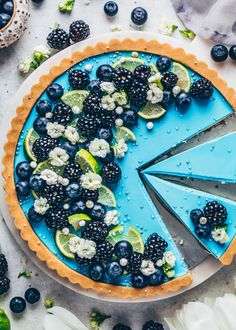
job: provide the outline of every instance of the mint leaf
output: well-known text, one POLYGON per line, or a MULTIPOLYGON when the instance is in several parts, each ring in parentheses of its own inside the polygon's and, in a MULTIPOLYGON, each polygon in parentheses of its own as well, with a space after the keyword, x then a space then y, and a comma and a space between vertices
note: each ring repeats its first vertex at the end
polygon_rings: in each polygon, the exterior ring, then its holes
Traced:
POLYGON ((195 37, 196 36, 195 33, 187 29, 183 30, 180 30, 179 33, 185 37, 191 40, 193 40, 195 37))

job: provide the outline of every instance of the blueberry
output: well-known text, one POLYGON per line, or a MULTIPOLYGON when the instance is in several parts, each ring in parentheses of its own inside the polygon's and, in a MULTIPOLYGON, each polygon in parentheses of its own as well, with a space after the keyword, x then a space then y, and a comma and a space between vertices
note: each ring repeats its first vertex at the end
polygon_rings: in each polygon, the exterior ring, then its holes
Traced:
POLYGON ((174 96, 172 92, 173 91, 164 90, 163 93, 163 98, 161 102, 161 104, 165 109, 169 107, 174 101, 174 96))
POLYGON ((203 211, 199 209, 195 209, 191 211, 190 216, 190 217, 192 221, 195 225, 198 225, 199 223, 200 218, 204 216, 203 212, 201 212, 203 211))
POLYGON ((45 99, 41 100, 39 100, 36 105, 36 109, 37 113, 41 116, 45 116, 45 114, 52 111, 52 106, 51 102, 45 99))
POLYGON ((214 61, 218 62, 222 62, 226 60, 228 56, 228 50, 226 46, 220 44, 216 44, 218 45, 213 46, 211 50, 211 56, 214 61))
POLYGON ((10 308, 13 313, 21 313, 25 310, 26 306, 26 301, 21 297, 15 297, 11 299, 10 304, 10 308))
POLYGON ((3 12, 11 16, 12 16, 14 8, 14 5, 12 1, 6 1, 3 5, 3 12))
POLYGON ((66 187, 65 192, 66 196, 69 198, 73 199, 77 199, 81 196, 82 190, 81 184, 80 186, 79 184, 74 182, 75 183, 71 183, 66 187))
POLYGON ((105 273, 105 270, 102 264, 102 263, 97 262, 99 263, 96 263, 92 264, 89 271, 90 275, 91 278, 95 281, 100 281, 103 277, 105 273))
POLYGON ((210 236, 211 232, 211 230, 212 230, 210 226, 198 224, 195 228, 195 232, 197 235, 198 236, 201 238, 206 238, 210 236))
POLYGON ((74 158, 77 151, 78 151, 78 146, 76 145, 72 145, 69 141, 65 141, 61 144, 61 148, 65 150, 72 160, 74 158))
POLYGON ((96 202, 98 203, 94 203, 94 205, 90 213, 90 214, 92 218, 92 219, 97 220, 103 220, 105 216, 106 212, 106 208, 103 204, 96 202))
POLYGON ((1 13, 0 16, 0 29, 4 27, 9 22, 11 18, 11 16, 5 13, 1 13))
POLYGON ((30 288, 26 290, 25 295, 25 300, 30 304, 34 304, 40 300, 40 292, 35 288, 30 288))
POLYGON ((38 4, 43 2, 45 0, 31 0, 35 3, 38 4))
POLYGON ((47 118, 43 117, 37 117, 33 123, 33 127, 36 132, 40 134, 45 134, 47 131, 46 127, 48 122, 50 121, 47 118))
POLYGON ((112 1, 109 1, 105 3, 104 7, 104 11, 106 15, 111 16, 115 16, 118 12, 118 6, 116 2, 112 1))
POLYGON ((232 45, 229 50, 229 55, 231 59, 235 61, 236 59, 236 45, 232 45))
POLYGON ((83 213, 87 213, 87 209, 85 201, 79 200, 81 201, 77 201, 71 204, 70 209, 70 213, 72 214, 83 213))
POLYGON ((106 271, 107 275, 111 277, 112 278, 116 278, 120 277, 123 273, 123 270, 119 263, 116 261, 111 261, 107 263, 106 267, 106 271))
POLYGON ((34 206, 33 206, 29 209, 28 214, 28 218, 30 222, 35 223, 40 223, 44 218, 43 216, 36 212, 35 211, 34 206))
POLYGON ((112 81, 112 74, 114 70, 113 69, 110 65, 102 65, 100 66, 99 66, 96 72, 96 75, 99 80, 104 81, 112 81))
POLYGON ((121 259, 122 258, 128 259, 132 255, 133 249, 131 243, 125 240, 122 240, 116 243, 114 248, 114 252, 117 257, 121 259))
POLYGON ((30 191, 30 187, 28 181, 25 181, 21 180, 23 181, 18 181, 16 184, 16 191, 18 196, 25 196, 29 195, 30 191))
POLYGON ((31 175, 33 171, 33 170, 29 163, 25 161, 21 161, 23 162, 18 163, 16 167, 16 172, 17 176, 21 179, 28 179, 31 175))
POLYGON ((135 288, 143 288, 147 286, 148 285, 148 281, 147 281, 146 277, 142 276, 144 275, 138 274, 136 275, 132 275, 131 282, 132 282, 132 286, 135 288))
POLYGON ((164 273, 162 269, 161 268, 157 268, 156 273, 153 274, 149 276, 149 285, 154 286, 156 286, 162 284, 164 280, 164 273))
POLYGON ((148 15, 147 11, 143 8, 142 7, 138 7, 134 9, 133 10, 131 14, 131 19, 134 24, 140 26, 146 23, 147 19, 148 19, 148 15))
POLYGON ((156 66, 157 68, 160 72, 164 72, 169 70, 172 64, 172 62, 170 58, 165 56, 161 56, 160 58, 159 56, 156 62, 156 66))
POLYGON ((132 126, 136 124, 138 120, 138 117, 137 113, 133 110, 131 109, 130 109, 123 111, 123 113, 121 114, 121 118, 123 121, 123 125, 127 127, 128 127, 132 126))
POLYGON ((191 97, 190 94, 183 91, 182 91, 176 96, 175 100, 176 106, 181 109, 185 109, 186 108, 190 105, 191 101, 191 97))
POLYGON ((57 100, 61 98, 63 94, 63 87, 60 85, 56 83, 51 84, 47 89, 46 92, 49 98, 51 98, 53 100, 57 100))
POLYGON ((88 86, 87 87, 89 91, 100 94, 102 93, 100 86, 100 81, 98 80, 91 80, 88 86))
POLYGON ((113 134, 111 129, 109 128, 100 128, 97 133, 97 137, 100 139, 104 139, 105 140, 109 143, 111 142, 113 138, 113 134))
POLYGON ((111 149, 109 153, 107 153, 106 157, 102 158, 99 158, 100 161, 105 164, 106 163, 108 163, 114 160, 114 151, 112 150, 111 149))
POLYGON ((30 188, 36 192, 41 192, 45 186, 46 184, 45 180, 42 179, 39 174, 34 174, 32 175, 31 176, 29 182, 30 188))

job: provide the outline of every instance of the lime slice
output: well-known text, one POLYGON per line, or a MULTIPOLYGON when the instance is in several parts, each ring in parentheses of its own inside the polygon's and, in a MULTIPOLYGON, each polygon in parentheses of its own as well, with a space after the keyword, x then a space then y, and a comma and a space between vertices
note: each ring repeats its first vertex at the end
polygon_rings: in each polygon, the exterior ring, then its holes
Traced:
POLYGON ((136 141, 136 137, 134 133, 129 129, 127 127, 121 126, 122 127, 117 127, 116 129, 115 136, 117 140, 122 139, 124 139, 125 142, 132 141, 136 141))
POLYGON ((66 235, 64 234, 59 230, 57 230, 55 236, 55 242, 57 247, 62 254, 68 258, 73 259, 74 259, 74 254, 70 251, 69 246, 69 242, 70 238, 75 237, 76 237, 76 235, 70 234, 66 235))
POLYGON ((61 99, 63 102, 71 107, 73 107, 75 106, 81 109, 81 111, 83 107, 83 103, 86 98, 89 94, 89 92, 85 90, 76 90, 69 92, 63 95, 61 99))
POLYGON ((39 163, 35 170, 34 169, 34 174, 39 174, 44 170, 48 169, 53 171, 59 175, 63 175, 64 170, 64 166, 59 167, 51 165, 47 159, 46 161, 39 163))
POLYGON ((99 165, 95 158, 94 158, 92 154, 91 154, 87 151, 84 149, 80 149, 76 154, 75 158, 75 162, 76 162, 80 165, 82 170, 85 171, 91 171, 95 173, 99 173, 100 170, 99 165))
POLYGON ((28 131, 28 132, 25 138, 24 143, 24 149, 26 153, 27 156, 33 161, 38 161, 33 153, 32 148, 34 143, 39 137, 38 133, 32 128, 28 131))
POLYGON ((126 240, 130 242, 132 245, 135 252, 143 253, 144 251, 144 244, 142 236, 139 231, 137 231, 134 227, 130 227, 126 235, 126 240))
POLYGON ((68 220, 69 222, 73 227, 75 231, 76 231, 80 230, 81 226, 80 227, 80 222, 83 221, 88 222, 86 221, 91 221, 91 219, 88 215, 84 214, 76 214, 69 216, 68 220))
POLYGON ((10 325, 10 321, 7 315, 6 315, 4 310, 2 309, 0 309, 0 329, 3 330, 10 330, 11 326, 10 325))
POLYGON ((190 76, 187 70, 182 64, 175 62, 174 62, 172 66, 172 67, 171 71, 177 75, 178 76, 178 80, 177 85, 178 86, 183 90, 186 92, 188 92, 190 88, 191 84, 191 81, 190 76))
POLYGON ((114 63, 113 62, 113 67, 116 68, 122 67, 131 71, 132 72, 134 71, 137 66, 142 65, 144 64, 144 60, 139 58, 129 57, 122 57, 122 58, 114 63))
POLYGON ((121 240, 122 240, 123 236, 124 228, 123 226, 115 226, 114 228, 109 231, 109 234, 106 240, 110 242, 113 246, 114 245, 121 240))
POLYGON ((164 115, 166 112, 166 110, 159 105, 161 104, 152 104, 151 102, 147 102, 145 106, 138 112, 138 115, 142 118, 148 120, 152 120, 157 119, 164 115))
POLYGON ((107 187, 103 185, 98 189, 99 198, 98 196, 98 202, 109 207, 111 207, 115 208, 116 206, 116 200, 113 192, 107 187))
POLYGON ((151 71, 151 75, 153 75, 157 73, 158 71, 158 70, 155 64, 153 63, 150 64, 151 71))

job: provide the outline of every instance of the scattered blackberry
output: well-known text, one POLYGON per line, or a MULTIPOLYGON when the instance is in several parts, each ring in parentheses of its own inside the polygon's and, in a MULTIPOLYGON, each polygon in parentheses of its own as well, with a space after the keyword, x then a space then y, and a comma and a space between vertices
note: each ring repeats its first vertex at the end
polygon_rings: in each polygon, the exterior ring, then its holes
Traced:
POLYGON ((64 177, 70 180, 75 180, 79 179, 82 174, 82 170, 79 164, 77 163, 71 163, 67 165, 66 164, 64 171, 64 177))
POLYGON ((114 250, 112 244, 106 241, 98 243, 96 247, 96 251, 95 260, 101 262, 105 262, 109 261, 112 257, 114 250))
POLYGON ((146 322, 143 326, 142 330, 164 330, 164 328, 162 324, 154 322, 153 320, 146 322))
POLYGON ((161 80, 162 86, 163 84, 164 89, 171 90, 176 84, 178 80, 178 79, 177 75, 171 72, 163 72, 161 80))
POLYGON ((1 295, 5 293, 9 290, 10 286, 10 281, 7 277, 3 276, 4 277, 0 277, 0 295, 1 295))
POLYGON ((107 225, 103 222, 99 221, 95 221, 91 223, 87 225, 87 226, 82 232, 82 237, 85 239, 91 240, 97 242, 104 241, 108 235, 109 231, 107 225))
POLYGON ((55 28, 57 29, 52 30, 52 32, 48 35, 47 40, 49 47, 60 50, 65 48, 69 46, 70 44, 70 39, 68 33, 64 30, 60 28, 55 28))
POLYGON ((134 71, 134 77, 138 80, 144 83, 147 83, 148 79, 151 75, 151 68, 149 66, 145 65, 140 65, 136 67, 134 71))
POLYGON ((53 149, 57 146, 57 140, 47 136, 48 137, 42 137, 36 140, 33 145, 32 149, 33 153, 37 159, 38 162, 41 162, 47 159, 50 151, 53 149))
POLYGON ((85 100, 83 104, 83 111, 86 113, 90 113, 95 114, 101 111, 101 97, 96 93, 90 93, 88 97, 85 100))
POLYGON ((132 72, 122 67, 120 67, 112 73, 112 78, 113 82, 117 88, 118 89, 122 90, 124 89, 128 89, 130 86, 133 80, 133 76, 132 72))
POLYGON ((90 34, 90 30, 89 25, 82 20, 78 20, 73 22, 72 22, 69 29, 69 33, 70 39, 74 42, 78 42, 83 40, 87 38, 90 34))
POLYGON ((212 83, 208 80, 204 78, 201 78, 192 84, 190 89, 190 93, 193 98, 202 99, 208 99, 212 96, 213 92, 213 90, 212 83))
POLYGON ((59 184, 54 184, 52 185, 46 185, 42 192, 42 194, 47 200, 50 205, 59 205, 65 198, 65 191, 63 186, 59 184))
POLYGON ((90 79, 88 73, 79 69, 73 69, 75 70, 71 70, 69 74, 69 83, 72 89, 82 89, 86 87, 90 82, 90 79))
POLYGON ((135 106, 140 107, 144 105, 147 101, 147 97, 148 87, 141 82, 140 82, 136 80, 131 84, 128 94, 129 98, 131 103, 135 106))
POLYGON ((130 330, 132 329, 128 326, 124 325, 120 323, 116 325, 115 325, 112 330, 130 330))
POLYGON ((135 275, 140 273, 140 270, 143 259, 143 254, 136 252, 135 252, 131 255, 131 259, 130 257, 127 267, 127 270, 130 274, 135 275))
POLYGON ((8 270, 8 263, 4 254, 0 254, 0 277, 5 275, 5 274, 8 270))
POLYGON ((216 201, 212 201, 212 202, 207 203, 205 207, 204 208, 204 214, 207 219, 207 225, 209 225, 213 227, 215 227, 219 225, 223 225, 227 219, 227 215, 228 216, 226 208, 221 204, 216 201))
POLYGON ((100 122, 96 116, 91 114, 89 115, 90 114, 85 115, 85 114, 81 116, 78 121, 77 126, 81 134, 85 136, 90 136, 96 133, 99 127, 100 122))
POLYGON ((62 208, 55 207, 51 207, 47 212, 45 218, 45 222, 48 228, 55 229, 61 229, 66 228, 69 226, 68 219, 68 211, 62 208))
POLYGON ((113 111, 102 110, 100 114, 99 112, 100 127, 107 128, 108 128, 114 125, 115 121, 117 117, 117 114, 113 111))
POLYGON ((154 262, 158 261, 157 260, 162 258, 164 252, 168 245, 166 241, 160 236, 156 233, 150 235, 147 240, 145 244, 144 257, 154 262))
POLYGON ((72 120, 73 114, 70 106, 69 106, 62 102, 59 102, 59 103, 55 105, 53 112, 52 119, 53 122, 56 122, 63 125, 69 124, 72 120))
POLYGON ((79 266, 90 266, 92 264, 93 260, 94 259, 83 258, 79 257, 76 253, 75 255, 75 259, 79 266))
POLYGON ((91 201, 96 202, 98 199, 98 190, 94 190, 84 189, 82 191, 82 196, 81 194, 82 199, 86 201, 91 200, 91 201))
POLYGON ((110 162, 108 163, 103 165, 102 169, 101 170, 101 175, 104 180, 108 183, 116 183, 121 179, 121 175, 122 173, 120 168, 118 164, 114 162, 110 162))

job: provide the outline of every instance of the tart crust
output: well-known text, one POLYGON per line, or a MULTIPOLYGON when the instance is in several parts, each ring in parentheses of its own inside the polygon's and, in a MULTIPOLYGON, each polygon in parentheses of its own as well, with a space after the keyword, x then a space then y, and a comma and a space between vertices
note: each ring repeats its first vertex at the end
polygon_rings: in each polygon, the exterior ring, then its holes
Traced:
MULTIPOLYGON (((23 103, 17 109, 17 113, 12 122, 12 127, 7 136, 7 142, 4 147, 5 153, 3 160, 3 176, 5 180, 6 201, 9 205, 9 209, 10 215, 14 218, 15 226, 19 229, 22 239, 28 242, 29 248, 34 251, 40 260, 45 262, 50 269, 55 270, 60 277, 67 278, 72 284, 78 284, 83 288, 88 290, 91 289, 98 293, 110 296, 114 296, 125 299, 130 298, 135 299, 145 297, 150 297, 156 295, 163 295, 169 292, 178 290, 182 287, 190 285, 192 281, 191 273, 189 273, 182 277, 171 280, 159 286, 155 287, 150 286, 144 289, 137 289, 130 287, 112 285, 104 283, 96 282, 85 276, 71 269, 64 264, 51 252, 47 248, 38 238, 24 214, 19 203, 15 189, 14 176, 14 160, 17 142, 24 124, 30 112, 36 101, 47 87, 60 75, 79 62, 89 57, 113 51, 137 51, 148 52, 159 55, 165 55, 191 68, 196 72, 210 80, 213 84, 227 100, 234 110, 236 109, 236 95, 233 89, 228 87, 225 81, 219 78, 216 71, 208 68, 207 64, 202 61, 198 61, 194 55, 188 54, 181 48, 174 48, 167 44, 162 44, 155 40, 147 41, 144 39, 133 40, 129 39, 120 40, 114 39, 107 43, 98 42, 94 47, 87 47, 82 51, 77 51, 72 54, 71 58, 64 58, 59 65, 52 67, 48 74, 41 76, 39 82, 33 86, 29 94, 23 98, 23 103)), ((224 254, 219 260, 224 264, 230 264, 236 252, 236 237, 224 254)))

